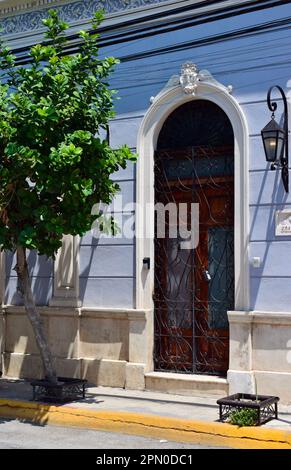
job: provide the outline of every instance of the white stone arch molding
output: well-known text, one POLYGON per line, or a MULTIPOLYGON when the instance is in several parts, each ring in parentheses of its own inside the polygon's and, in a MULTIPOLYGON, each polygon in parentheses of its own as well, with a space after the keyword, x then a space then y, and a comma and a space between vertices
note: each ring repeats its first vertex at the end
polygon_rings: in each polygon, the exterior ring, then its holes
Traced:
POLYGON ((198 83, 195 87, 195 94, 186 93, 181 85, 179 76, 172 77, 167 84, 156 97, 151 98, 151 104, 143 119, 139 131, 137 145, 138 158, 137 167, 137 181, 136 238, 136 308, 153 309, 154 267, 154 211, 146 211, 147 204, 154 202, 154 153, 160 131, 166 119, 176 108, 189 101, 199 99, 209 100, 218 105, 227 115, 232 125, 234 134, 235 186, 234 196, 235 200, 235 218, 234 222, 235 230, 234 240, 235 266, 235 310, 245 311, 249 310, 249 271, 248 248, 249 224, 248 220, 249 212, 248 158, 249 150, 248 128, 246 119, 239 104, 231 94, 232 87, 227 87, 219 83, 206 71, 201 71, 198 83), (146 256, 150 258, 150 270, 143 265, 143 260, 146 256))

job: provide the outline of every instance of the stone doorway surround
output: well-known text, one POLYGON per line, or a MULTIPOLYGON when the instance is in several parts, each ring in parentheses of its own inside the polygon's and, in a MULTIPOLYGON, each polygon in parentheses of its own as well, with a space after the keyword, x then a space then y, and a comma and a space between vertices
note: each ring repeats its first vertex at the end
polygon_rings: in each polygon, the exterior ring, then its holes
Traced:
MULTIPOLYGON (((137 165, 137 204, 136 271, 137 275, 136 288, 137 308, 147 308, 153 313, 153 305, 152 296, 154 285, 154 276, 153 267, 150 271, 143 268, 142 259, 149 256, 152 268, 154 265, 154 212, 146 210, 148 205, 153 204, 154 198, 154 154, 160 130, 168 116, 178 107, 192 100, 210 100, 221 108, 227 115, 232 125, 234 134, 235 188, 235 219, 234 223, 235 231, 235 311, 249 311, 249 269, 248 250, 249 216, 248 199, 248 157, 249 151, 248 128, 246 120, 241 108, 235 98, 231 95, 232 87, 224 85, 216 81, 208 71, 204 70, 200 71, 196 68, 197 72, 196 82, 190 93, 185 84, 184 76, 173 76, 157 96, 151 98, 151 105, 143 119, 138 136, 137 151, 139 157, 137 165)), ((203 379, 197 375, 192 377, 199 388, 203 379)), ((219 380, 226 380, 213 377, 208 379, 209 384, 214 381, 217 388, 219 380)), ((155 372, 151 372, 148 382, 154 383, 155 372)), ((145 369, 152 371, 153 367, 152 361, 145 369)), ((234 376, 230 375, 226 383, 234 380, 234 376)), ((163 373, 165 382, 167 379, 167 373, 163 373)), ((204 379, 204 392, 207 380, 204 379)), ((159 381, 163 380, 160 372, 159 381)), ((210 392, 213 384, 208 386, 210 392)), ((153 346, 153 336, 151 340, 153 346)), ((168 376, 169 380, 173 379, 168 376)))
POLYGON ((231 93, 231 87, 226 87, 215 80, 208 71, 203 70, 198 73, 200 77, 194 94, 185 93, 181 85, 179 76, 173 76, 159 94, 151 99, 152 103, 144 117, 138 134, 137 151, 139 157, 137 163, 137 233, 136 240, 137 250, 136 263, 137 283, 136 287, 137 303, 137 308, 153 308, 152 294, 154 283, 153 269, 148 271, 143 266, 142 259, 150 256, 152 268, 154 265, 154 212, 150 210, 154 201, 154 154, 159 133, 165 121, 172 111, 183 104, 192 100, 210 100, 221 108, 228 117, 232 125, 234 134, 235 188, 235 304, 235 310, 249 310, 249 271, 248 248, 249 216, 248 202, 249 198, 248 177, 248 161, 249 147, 247 122, 240 106, 231 93), (149 211, 147 205, 151 205, 149 211))

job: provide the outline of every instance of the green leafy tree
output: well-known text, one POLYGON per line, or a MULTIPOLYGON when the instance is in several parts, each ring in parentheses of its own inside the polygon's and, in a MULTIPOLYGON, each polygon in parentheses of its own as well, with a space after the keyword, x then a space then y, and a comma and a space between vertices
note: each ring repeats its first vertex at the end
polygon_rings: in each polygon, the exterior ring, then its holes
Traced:
MULTIPOLYGON (((100 59, 98 55, 98 34, 90 34, 84 31, 79 32, 81 43, 78 53, 71 55, 65 54, 67 24, 60 20, 55 10, 51 10, 43 22, 46 27, 45 39, 43 43, 35 45, 30 49, 30 60, 27 66, 19 66, 14 55, 1 42, 0 55, 1 84, 0 89, 0 242, 2 249, 16 252, 17 263, 15 268, 18 276, 18 290, 23 296, 25 308, 33 328, 41 355, 46 379, 57 381, 55 368, 39 314, 33 297, 26 255, 26 250, 36 250, 41 255, 54 258, 61 245, 63 234, 82 235, 91 228, 92 223, 102 214, 91 215, 92 205, 101 201, 108 204, 119 189, 117 184, 110 178, 111 174, 135 158, 126 145, 114 151, 106 141, 98 137, 98 130, 106 128, 109 119, 113 117, 113 92, 106 81, 118 61, 111 57, 100 59)), ((104 17, 102 12, 97 12, 93 19, 93 28, 97 28, 104 17)))

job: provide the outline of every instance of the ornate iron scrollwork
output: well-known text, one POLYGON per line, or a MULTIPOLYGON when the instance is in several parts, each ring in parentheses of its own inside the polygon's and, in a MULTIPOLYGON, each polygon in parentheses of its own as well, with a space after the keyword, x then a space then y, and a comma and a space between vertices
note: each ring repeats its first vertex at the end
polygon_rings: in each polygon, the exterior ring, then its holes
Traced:
POLYGON ((215 105, 196 100, 184 105, 170 116, 161 131, 155 158, 155 202, 166 205, 171 202, 178 204, 177 223, 179 219, 179 203, 190 205, 194 203, 199 204, 199 245, 194 249, 181 249, 181 236, 170 236, 170 218, 165 218, 165 238, 159 238, 156 225, 155 252, 155 289, 154 293, 155 313, 155 349, 154 360, 156 370, 170 370, 175 372, 217 374, 224 375, 228 367, 228 326, 227 311, 234 308, 234 218, 233 195, 234 180, 233 135, 230 123, 222 111, 215 105))

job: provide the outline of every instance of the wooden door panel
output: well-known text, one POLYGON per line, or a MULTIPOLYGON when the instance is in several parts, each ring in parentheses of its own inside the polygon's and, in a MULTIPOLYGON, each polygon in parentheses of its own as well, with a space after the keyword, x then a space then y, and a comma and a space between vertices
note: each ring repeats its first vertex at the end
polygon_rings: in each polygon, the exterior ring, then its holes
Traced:
POLYGON ((158 201, 166 204, 170 202, 188 202, 190 222, 190 203, 199 203, 199 244, 195 250, 179 250, 180 240, 167 238, 155 240, 155 277, 156 281, 154 297, 155 305, 155 363, 157 369, 189 372, 225 374, 228 368, 229 332, 226 311, 233 308, 234 277, 233 268, 233 226, 234 222, 233 191, 233 175, 202 178, 195 180, 187 178, 164 182, 160 180, 156 194, 158 201), (206 272, 210 274, 211 280, 207 280, 206 272))
POLYGON ((232 286, 227 285, 227 278, 233 279, 233 272, 226 273, 227 269, 233 270, 233 190, 228 184, 224 189, 220 188, 216 195, 214 189, 202 188, 197 196, 200 202, 200 219, 199 244, 195 252, 195 279, 197 296, 195 294, 195 330, 197 358, 197 368, 204 372, 210 372, 214 370, 218 372, 226 372, 228 366, 229 344, 229 334, 226 313, 232 306, 233 299, 232 286), (208 282, 203 274, 206 270, 212 279, 208 282))

